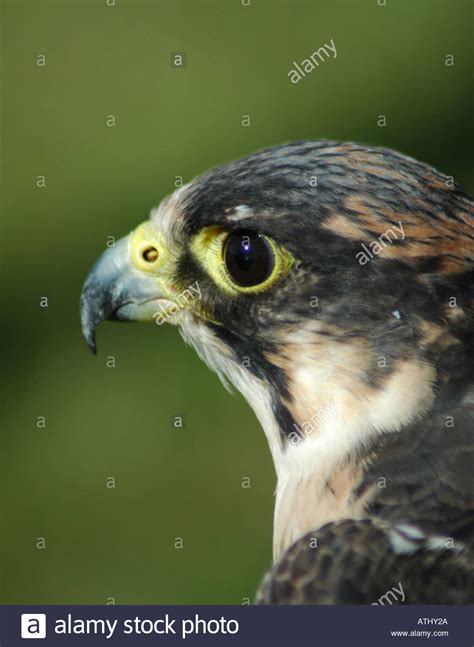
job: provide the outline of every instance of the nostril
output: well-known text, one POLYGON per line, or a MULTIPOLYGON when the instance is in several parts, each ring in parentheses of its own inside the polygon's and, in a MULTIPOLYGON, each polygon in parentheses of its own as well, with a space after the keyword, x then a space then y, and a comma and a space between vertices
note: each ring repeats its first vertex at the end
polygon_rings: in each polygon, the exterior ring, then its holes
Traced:
POLYGON ((146 262, 152 263, 153 262, 157 259, 159 254, 157 249, 152 246, 145 249, 142 254, 143 258, 146 262))

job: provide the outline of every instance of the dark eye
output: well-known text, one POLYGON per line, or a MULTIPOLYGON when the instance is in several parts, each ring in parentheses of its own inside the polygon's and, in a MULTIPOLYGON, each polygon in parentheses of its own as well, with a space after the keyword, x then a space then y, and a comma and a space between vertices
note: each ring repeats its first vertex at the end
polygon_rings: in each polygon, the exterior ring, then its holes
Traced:
POLYGON ((248 287, 255 286, 263 282, 268 278, 272 271, 274 266, 274 256, 271 248, 265 237, 254 232, 245 230, 231 232, 226 241, 224 251, 224 259, 227 270, 230 276, 235 283, 242 287, 248 287))

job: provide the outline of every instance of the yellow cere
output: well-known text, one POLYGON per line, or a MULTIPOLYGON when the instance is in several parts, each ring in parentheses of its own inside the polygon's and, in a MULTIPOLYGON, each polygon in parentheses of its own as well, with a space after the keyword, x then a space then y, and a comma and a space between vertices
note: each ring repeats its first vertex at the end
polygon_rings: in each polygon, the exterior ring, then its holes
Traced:
POLYGON ((226 268, 223 255, 226 240, 230 232, 222 227, 216 226, 209 226, 200 231, 191 242, 191 251, 196 259, 217 285, 228 293, 235 296, 244 293, 254 293, 261 292, 271 287, 279 280, 287 275, 295 261, 294 257, 286 250, 269 237, 264 236, 274 255, 274 267, 268 278, 258 285, 246 287, 236 284, 230 276, 226 268))
POLYGON ((159 233, 150 221, 145 221, 138 226, 130 235, 130 256, 132 264, 138 269, 156 276, 161 288, 171 301, 181 292, 180 286, 176 284, 176 277, 175 273, 177 258, 180 250, 170 249, 163 235, 159 233))
POLYGON ((138 226, 131 234, 130 251, 131 261, 138 269, 149 272, 156 272, 161 268, 163 268, 170 259, 169 251, 162 236, 156 232, 156 230, 150 221, 146 221, 138 226))

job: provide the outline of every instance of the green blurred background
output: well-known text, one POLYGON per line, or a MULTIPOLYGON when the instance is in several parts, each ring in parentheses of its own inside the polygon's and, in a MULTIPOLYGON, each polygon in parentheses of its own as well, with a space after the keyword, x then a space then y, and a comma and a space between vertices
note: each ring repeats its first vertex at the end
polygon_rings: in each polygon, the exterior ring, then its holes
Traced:
POLYGON ((104 324, 99 331, 99 356, 91 357, 79 332, 78 303, 82 282, 109 236, 121 237, 147 217, 148 210, 174 189, 176 175, 187 181, 202 171, 265 146, 295 139, 333 138, 388 145, 431 163, 473 191, 470 78, 470 1, 406 0, 317 1, 237 0, 204 0, 16 2, 3 2, 3 100, 2 327, 1 516, 1 603, 239 603, 251 598, 271 558, 274 473, 263 433, 241 396, 231 396, 170 327, 104 324), (333 38, 338 58, 328 60, 298 84, 291 84, 287 75, 294 61, 300 61, 333 38), (171 68, 171 53, 185 52, 185 68, 171 68), (184 429, 173 427, 174 416, 184 417, 184 429), (116 127, 106 127, 107 115, 115 115, 116 127), (387 127, 377 127, 378 115, 386 115, 387 127), (241 126, 242 115, 250 115, 250 127, 241 126), (45 416, 46 428, 37 428, 38 416, 45 416), (45 176, 46 187, 37 187, 37 176, 45 176), (48 308, 40 308, 41 297, 48 297, 48 308), (116 368, 105 365, 113 354, 116 368), (117 487, 106 487, 111 476, 117 487), (179 536, 184 548, 174 547, 179 536), (251 487, 241 487, 246 476, 251 487), (37 64, 43 54, 47 65, 37 64))

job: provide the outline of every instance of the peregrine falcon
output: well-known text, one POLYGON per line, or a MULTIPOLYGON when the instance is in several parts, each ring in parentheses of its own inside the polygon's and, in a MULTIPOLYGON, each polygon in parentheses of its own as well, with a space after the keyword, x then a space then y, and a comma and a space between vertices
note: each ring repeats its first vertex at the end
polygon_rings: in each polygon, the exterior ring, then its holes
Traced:
POLYGON ((405 604, 466 604, 474 601, 474 350, 473 317, 474 203, 452 178, 393 150, 341 142, 301 141, 269 148, 207 172, 163 200, 148 219, 99 258, 84 285, 81 301, 82 330, 89 346, 95 352, 95 328, 103 320, 167 322, 178 326, 182 336, 226 385, 233 385, 250 403, 266 435, 277 475, 273 545, 274 565, 264 579, 255 600, 267 604, 377 604, 393 587, 403 588, 405 604))

